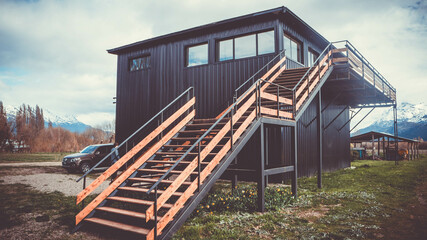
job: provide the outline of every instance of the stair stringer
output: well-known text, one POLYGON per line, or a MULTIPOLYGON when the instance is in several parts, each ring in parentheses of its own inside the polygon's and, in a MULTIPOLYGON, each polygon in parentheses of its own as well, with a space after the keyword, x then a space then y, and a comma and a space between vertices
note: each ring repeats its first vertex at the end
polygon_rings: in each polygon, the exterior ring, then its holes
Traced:
MULTIPOLYGON (((158 239, 170 239, 175 232, 184 224, 187 219, 196 208, 206 195, 207 195, 214 184, 221 176, 251 138, 255 133, 261 126, 263 121, 262 117, 253 122, 249 128, 245 132, 242 136, 234 145, 232 151, 229 151, 222 161, 221 161, 213 171, 205 180, 201 187, 200 191, 195 193, 187 202, 184 206, 162 232, 158 239)), ((288 122, 290 121, 284 120, 280 120, 284 122, 288 122)), ((290 125, 294 126, 293 120, 290 125)), ((290 124, 284 124, 288 126, 290 124)))
POLYGON ((319 82, 310 94, 309 96, 303 104, 301 108, 297 113, 294 119, 297 122, 304 112, 309 105, 312 101, 317 95, 317 94, 320 90, 326 81, 328 79, 334 68, 334 67, 335 66, 331 65, 322 77, 319 82))

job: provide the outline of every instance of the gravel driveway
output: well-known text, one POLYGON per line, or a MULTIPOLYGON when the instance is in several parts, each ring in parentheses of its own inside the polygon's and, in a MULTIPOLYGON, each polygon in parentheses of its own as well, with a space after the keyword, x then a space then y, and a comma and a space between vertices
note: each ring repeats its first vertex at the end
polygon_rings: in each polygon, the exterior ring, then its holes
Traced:
MULTIPOLYGON (((77 179, 76 175, 67 174, 65 173, 61 174, 57 173, 37 173, 39 174, 21 175, 12 175, 4 176, 0 177, 0 184, 17 184, 17 183, 29 185, 35 189, 40 191, 47 192, 52 192, 57 191, 61 192, 67 196, 75 196, 82 191, 82 185, 83 180, 77 183, 75 180, 77 179)), ((108 187, 110 181, 106 181, 99 186, 93 193, 99 193, 108 187)), ((87 180, 87 187, 94 179, 89 177, 87 180)))
POLYGON ((0 163, 0 167, 13 167, 34 166, 34 167, 41 166, 47 166, 45 167, 52 166, 61 166, 62 164, 62 162, 24 162, 22 163, 0 163))

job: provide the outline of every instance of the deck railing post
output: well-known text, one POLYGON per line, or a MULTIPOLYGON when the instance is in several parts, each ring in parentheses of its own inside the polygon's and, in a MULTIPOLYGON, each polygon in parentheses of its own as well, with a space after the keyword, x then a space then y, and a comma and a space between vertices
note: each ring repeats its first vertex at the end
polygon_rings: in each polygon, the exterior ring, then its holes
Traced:
POLYGON ((257 90, 258 86, 256 85, 255 86, 256 103, 255 107, 256 111, 256 117, 258 120, 258 112, 259 114, 258 109, 258 96, 259 98, 258 93, 258 88, 257 90))
POLYGON ((155 224, 154 231, 154 239, 157 239, 157 216, 158 218, 157 213, 157 198, 158 188, 156 185, 155 189, 155 193, 154 208, 154 226, 155 224))
POLYGON ((280 91, 278 85, 277 88, 277 118, 280 118, 279 111, 279 95, 280 91))
POLYGON ((233 122, 234 108, 232 108, 230 112, 231 113, 230 120, 230 141, 231 139, 230 144, 230 149, 233 150, 233 122))
POLYGON ((201 141, 199 141, 198 146, 198 187, 197 191, 200 192, 200 177, 201 167, 200 162, 201 162, 200 158, 201 154, 201 141))
MULTIPOLYGON (((83 191, 86 187, 86 175, 83 180, 83 191)), ((85 205, 85 204, 84 200, 85 202, 84 198, 82 201, 82 209, 84 209, 85 205)))

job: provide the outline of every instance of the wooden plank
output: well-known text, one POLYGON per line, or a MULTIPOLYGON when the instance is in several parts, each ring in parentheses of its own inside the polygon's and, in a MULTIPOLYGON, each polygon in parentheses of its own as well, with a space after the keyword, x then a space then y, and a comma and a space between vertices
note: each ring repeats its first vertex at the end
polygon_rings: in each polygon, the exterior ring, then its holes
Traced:
POLYGON ((316 64, 316 66, 313 70, 309 75, 309 83, 314 76, 315 76, 318 71, 319 68, 316 64))
POLYGON ((190 120, 194 118, 195 114, 195 110, 194 110, 183 119, 174 127, 159 141, 155 144, 147 151, 140 157, 135 161, 135 163, 126 170, 119 176, 100 194, 80 212, 80 213, 76 215, 76 225, 79 223, 91 212, 104 200, 118 187, 134 172, 144 163, 156 152, 187 124, 190 120))
MULTIPOLYGON (((117 189, 126 191, 139 192, 145 193, 150 189, 148 188, 131 187, 130 187, 120 187, 117 189)), ((176 196, 180 196, 183 194, 180 192, 176 192, 172 195, 176 196)), ((164 192, 164 190, 159 190, 157 191, 159 194, 164 192)), ((153 194, 154 194, 154 190, 153 192, 150 193, 153 194)))
POLYGON ((103 206, 105 207, 101 207, 95 208, 98 210, 111 213, 123 215, 138 218, 145 219, 145 214, 143 213, 133 211, 122 209, 115 208, 111 207, 107 207, 103 206))
POLYGON ((306 85, 307 87, 307 82, 305 79, 299 86, 299 87, 296 92, 295 95, 295 99, 297 99, 301 93, 301 92, 305 90, 306 85))
POLYGON ((331 55, 331 51, 329 51, 328 54, 327 53, 321 61, 320 61, 319 65, 322 66, 324 65, 322 64, 326 63, 324 62, 328 60, 331 55))
MULTIPOLYGON (((277 101, 277 97, 276 95, 265 92, 261 92, 261 97, 272 101, 277 101)), ((290 105, 292 105, 292 100, 284 97, 279 97, 279 102, 290 105)))
POLYGON ((338 49, 332 49, 332 53, 346 52, 347 50, 347 48, 342 48, 338 49))
POLYGON ((306 91, 297 103, 296 106, 296 110, 300 109, 299 108, 307 97, 308 97, 308 93, 306 91))
POLYGON ((150 232, 148 231, 150 230, 139 227, 131 225, 121 223, 104 219, 96 218, 88 218, 90 219, 86 219, 86 221, 102 225, 118 229, 143 235, 146 235, 150 232))
MULTIPOLYGON (((265 114, 277 117, 277 110, 272 109, 264 107, 261 107, 261 113, 264 114, 265 114)), ((292 114, 284 111, 280 111, 279 109, 279 117, 292 118, 292 114)))
POLYGON ((316 85, 319 81, 320 80, 319 76, 319 74, 311 84, 309 88, 309 92, 310 92, 314 89, 316 85))
POLYGON ((342 62, 348 62, 348 58, 346 57, 342 57, 340 58, 333 58, 333 63, 342 62))
POLYGON ((264 85, 260 88, 261 92, 265 90, 270 84, 270 83, 275 81, 278 76, 285 70, 286 70, 286 65, 284 65, 278 72, 273 75, 274 76, 270 78, 266 84, 264 81, 264 85))
POLYGON ((193 106, 195 102, 195 98, 194 97, 184 105, 153 131, 134 147, 129 151, 109 168, 109 169, 104 172, 87 187, 81 192, 77 196, 76 204, 78 204, 84 199, 99 186, 109 177, 115 172, 117 171, 137 153, 142 149, 150 142, 155 138, 172 123, 180 116, 192 106, 193 106))
POLYGON ((286 59, 286 56, 284 57, 269 70, 265 75, 261 77, 261 79, 266 80, 268 77, 269 76, 283 63, 286 59))
MULTIPOLYGON (((124 202, 136 204, 149 206, 149 205, 153 204, 153 201, 144 200, 140 199, 129 198, 127 197, 113 196, 111 197, 106 198, 112 200, 122 202, 124 202)), ((172 204, 165 204, 164 208, 168 208, 172 207, 172 204)))
POLYGON ((233 144, 235 143, 247 128, 251 122, 255 119, 256 115, 256 111, 254 110, 247 118, 242 124, 235 132, 233 135, 233 144))
MULTIPOLYGON (((148 178, 129 178, 128 180, 143 182, 145 182, 154 183, 158 181, 158 179, 148 178)), ((171 183, 174 181, 170 180, 162 180, 161 183, 171 183)), ((192 183, 190 182, 185 182, 181 185, 189 185, 192 183)))

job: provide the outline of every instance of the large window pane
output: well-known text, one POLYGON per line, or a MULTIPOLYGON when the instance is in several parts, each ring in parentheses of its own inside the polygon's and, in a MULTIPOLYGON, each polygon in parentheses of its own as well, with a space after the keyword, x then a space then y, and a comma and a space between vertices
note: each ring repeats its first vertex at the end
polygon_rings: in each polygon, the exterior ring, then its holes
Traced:
POLYGON ((220 41, 219 44, 219 61, 223 61, 233 59, 233 39, 229 39, 229 40, 220 41))
POLYGON ((271 53, 275 51, 275 50, 274 31, 268 31, 270 32, 259 33, 258 36, 258 55, 263 54, 271 53))
POLYGON ((302 62, 301 55, 302 57, 301 50, 301 45, 295 40, 286 35, 284 35, 284 47, 286 51, 286 56, 291 59, 302 63, 302 62))
POLYGON ((190 47, 187 50, 187 66, 195 66, 205 64, 209 63, 208 62, 208 44, 205 44, 201 45, 190 47))
POLYGON ((256 55, 256 35, 254 34, 252 35, 245 36, 243 37, 235 38, 235 57, 236 59, 254 56, 256 55))

